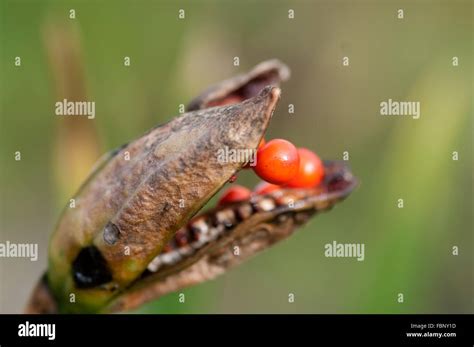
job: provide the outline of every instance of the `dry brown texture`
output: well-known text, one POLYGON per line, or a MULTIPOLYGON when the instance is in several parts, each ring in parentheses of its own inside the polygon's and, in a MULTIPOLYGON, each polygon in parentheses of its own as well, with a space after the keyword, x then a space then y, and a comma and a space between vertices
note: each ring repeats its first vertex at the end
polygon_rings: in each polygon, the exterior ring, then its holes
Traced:
POLYGON ((65 210, 50 244, 49 277, 37 285, 27 308, 27 312, 45 313, 60 312, 114 312, 131 309, 145 302, 175 290, 213 278, 291 234, 296 226, 307 220, 314 212, 328 209, 349 194, 355 186, 355 181, 346 166, 332 163, 328 168, 329 177, 342 176, 347 184, 331 183, 312 190, 280 192, 285 197, 294 198, 295 206, 257 214, 236 226, 233 233, 204 248, 195 256, 166 271, 148 276, 141 276, 148 264, 161 250, 176 231, 241 167, 242 163, 222 163, 217 160, 217 150, 227 146, 233 149, 256 148, 266 128, 278 100, 280 91, 274 87, 289 76, 288 67, 275 60, 260 64, 248 73, 217 84, 191 102, 189 109, 197 111, 188 113, 150 131, 138 139, 106 156, 76 195, 76 208, 65 210), (72 277, 71 265, 81 249, 92 244, 99 250, 112 274, 113 281, 92 288, 82 289, 77 288, 72 277), (225 103, 227 98, 245 100, 232 106, 205 108, 211 104, 225 103), (240 254, 237 258, 231 253, 234 245, 240 246, 240 254), (76 294, 76 303, 71 305, 68 301, 69 293, 76 294), (124 160, 127 153, 131 160, 124 160))
MULTIPOLYGON (((296 189, 282 190, 269 194, 268 198, 281 199, 292 199, 293 203, 288 206, 281 206, 266 212, 257 212, 250 218, 239 224, 231 231, 217 241, 203 248, 193 256, 171 267, 158 272, 149 274, 144 277, 106 308, 103 312, 117 312, 131 310, 146 302, 175 291, 213 279, 291 235, 299 225, 303 224, 316 213, 329 210, 338 202, 346 198, 357 185, 357 181, 343 163, 337 162, 326 163, 326 175, 325 182, 319 187, 312 189, 296 189), (234 254, 234 250, 237 245, 240 254, 234 254)), ((211 217, 217 209, 206 213, 211 217)))
POLYGON ((277 59, 261 62, 250 71, 215 84, 209 88, 190 102, 187 108, 188 111, 192 111, 207 108, 211 104, 222 102, 229 97, 236 96, 243 101, 256 95, 266 86, 280 86, 281 82, 287 80, 290 76, 290 71, 288 67, 277 59))
MULTIPOLYGON (((255 148, 267 125, 279 95, 279 90, 267 88, 259 96, 244 103, 225 108, 216 108, 185 116, 172 123, 170 136, 163 141, 150 139, 151 148, 137 163, 138 175, 127 176, 131 181, 121 189, 125 190, 132 186, 137 187, 131 196, 125 200, 118 211, 110 221, 120 229, 120 236, 115 244, 111 245, 105 242, 102 233, 95 235, 94 244, 98 247, 110 266, 114 278, 119 284, 128 283, 139 275, 174 233, 178 229, 240 168, 241 163, 220 163, 217 159, 217 151, 225 146, 236 149, 255 148), (128 257, 124 256, 124 249, 130 247, 130 256, 138 267, 134 272, 127 268, 128 257), (178 203, 183 199, 184 207, 178 203)), ((97 188, 102 187, 101 182, 97 181, 97 188)))
MULTIPOLYGON (((219 163, 217 156, 218 150, 227 147, 237 149, 256 148, 273 112, 280 94, 279 88, 267 87, 257 96, 244 102, 231 106, 214 108, 187 113, 162 126, 155 129, 120 150, 94 175, 84 185, 76 197, 76 209, 66 209, 51 242, 49 279, 53 290, 58 295, 70 293, 74 290, 81 302, 87 306, 100 305, 118 292, 124 289, 142 273, 147 265, 181 226, 208 201, 211 196, 241 167, 242 163, 233 162, 219 163), (114 280, 105 286, 84 290, 75 290, 70 266, 81 249, 90 244, 95 245, 103 256, 114 280), (112 244, 104 240, 104 228, 110 222, 120 230, 116 242, 112 244), (131 160, 125 160, 127 151, 131 160), (88 303, 89 298, 94 302, 88 303)), ((63 295, 62 301, 67 300, 63 295)))

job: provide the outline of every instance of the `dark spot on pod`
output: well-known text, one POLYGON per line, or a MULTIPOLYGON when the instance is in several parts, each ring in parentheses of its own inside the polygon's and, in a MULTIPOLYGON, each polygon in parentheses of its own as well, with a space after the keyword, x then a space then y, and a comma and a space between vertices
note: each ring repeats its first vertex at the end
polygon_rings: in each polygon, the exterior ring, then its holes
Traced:
POLYGON ((337 173, 330 177, 329 185, 330 184, 336 184, 342 181, 344 181, 344 177, 341 173, 337 173))
POLYGON ((348 184, 348 183, 345 178, 343 173, 337 173, 332 176, 331 177, 327 185, 328 187, 328 191, 332 192, 333 191, 343 190, 348 184))
POLYGON ((94 246, 90 246, 83 248, 75 259, 72 264, 72 268, 74 281, 77 288, 92 288, 102 284, 108 283, 112 280, 112 276, 108 268, 105 260, 99 250, 94 246))
POLYGON ((201 235, 201 231, 197 226, 191 225, 189 227, 191 237, 193 241, 199 241, 201 235))
POLYGON ((145 278, 150 275, 154 273, 155 272, 150 271, 148 268, 144 270, 140 276, 140 278, 145 278))
POLYGON ((184 246, 188 244, 188 240, 186 234, 183 230, 178 230, 180 231, 176 232, 175 237, 176 244, 180 247, 184 246))
POLYGON ((172 208, 171 204, 170 204, 167 202, 166 201, 163 207, 162 206, 162 211, 160 212, 167 212, 172 208))
POLYGON ((110 222, 108 222, 104 229, 103 236, 104 240, 107 244, 112 245, 116 243, 120 236, 120 231, 118 227, 114 224, 110 222))
POLYGON ((209 222, 211 226, 211 227, 215 228, 215 227, 219 226, 219 221, 216 216, 215 214, 210 218, 209 222))

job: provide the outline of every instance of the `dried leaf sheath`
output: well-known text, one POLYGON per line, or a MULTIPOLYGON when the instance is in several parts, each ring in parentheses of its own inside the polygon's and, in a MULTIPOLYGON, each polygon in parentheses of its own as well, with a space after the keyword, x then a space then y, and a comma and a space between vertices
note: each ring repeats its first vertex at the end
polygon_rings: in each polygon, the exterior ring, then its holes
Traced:
POLYGON ((256 148, 271 117, 280 93, 278 88, 267 87, 256 97, 235 105, 201 110, 186 114, 152 131, 118 151, 95 176, 88 180, 76 197, 76 208, 65 210, 50 244, 50 265, 49 282, 63 310, 95 310, 137 278, 177 230, 241 167, 242 163, 221 163, 217 161, 217 150, 226 146, 237 149, 256 148), (91 245, 95 247, 94 254, 87 256, 81 270, 90 263, 92 276, 97 267, 96 260, 99 253, 112 281, 96 282, 84 289, 78 288, 71 266, 75 261, 83 248, 91 245), (68 295, 73 292, 78 296, 75 305, 68 305, 68 295), (130 152, 130 161, 124 160, 124 151, 130 152), (180 207, 180 201, 184 201, 184 207, 180 207))

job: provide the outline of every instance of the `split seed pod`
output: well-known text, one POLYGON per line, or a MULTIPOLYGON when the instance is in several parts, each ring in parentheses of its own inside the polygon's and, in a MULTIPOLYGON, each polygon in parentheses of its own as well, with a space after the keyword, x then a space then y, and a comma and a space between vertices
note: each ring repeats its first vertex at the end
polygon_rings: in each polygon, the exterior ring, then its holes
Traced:
POLYGON ((216 209, 188 222, 202 207, 245 163, 221 162, 217 159, 218 150, 227 147, 235 149, 256 149, 267 127, 280 95, 278 84, 289 77, 289 68, 275 60, 260 64, 247 74, 241 75, 216 85, 191 102, 188 108, 191 111, 151 131, 108 155, 84 184, 76 196, 76 207, 64 211, 50 244, 48 272, 34 292, 28 308, 28 312, 113 312, 131 309, 147 301, 183 287, 210 279, 291 234, 295 227, 317 211, 328 209, 351 192, 357 183, 345 165, 338 163, 327 163, 327 176, 324 184, 317 189, 276 191, 270 196, 261 196, 251 202, 244 202, 216 209), (208 227, 213 229, 216 237, 191 248, 172 249, 180 258, 173 262, 163 262, 171 244, 176 245, 176 237, 189 230, 195 219, 201 218, 208 227), (241 250, 240 256, 235 258, 229 250, 237 245, 241 250), (75 303, 69 303, 70 293, 75 293, 75 303), (151 271, 158 262, 160 268, 151 271), (131 159, 125 160, 125 153, 131 159))

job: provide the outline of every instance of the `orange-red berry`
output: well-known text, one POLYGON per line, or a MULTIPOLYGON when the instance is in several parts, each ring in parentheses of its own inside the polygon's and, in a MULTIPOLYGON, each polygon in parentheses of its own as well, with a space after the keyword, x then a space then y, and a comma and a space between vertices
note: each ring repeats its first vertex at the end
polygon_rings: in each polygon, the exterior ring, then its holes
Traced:
POLYGON ((279 185, 287 183, 295 177, 298 172, 299 166, 299 159, 298 152, 295 146, 288 141, 281 139, 275 139, 270 141, 258 150, 257 155, 257 164, 254 168, 254 170, 259 177, 270 183, 279 185))
POLYGON ((319 157, 315 153, 308 149, 304 148, 299 148, 298 152, 300 160, 299 165, 299 169, 297 175, 290 181, 286 185, 292 188, 309 188, 317 186, 323 179, 324 175, 324 167, 323 163, 319 157))
POLYGON ((253 192, 258 195, 264 195, 280 189, 281 189, 281 186, 262 181, 256 186, 253 192))
POLYGON ((218 202, 218 206, 220 206, 231 203, 250 199, 251 194, 250 190, 242 186, 238 185, 234 185, 226 190, 219 200, 218 202))

